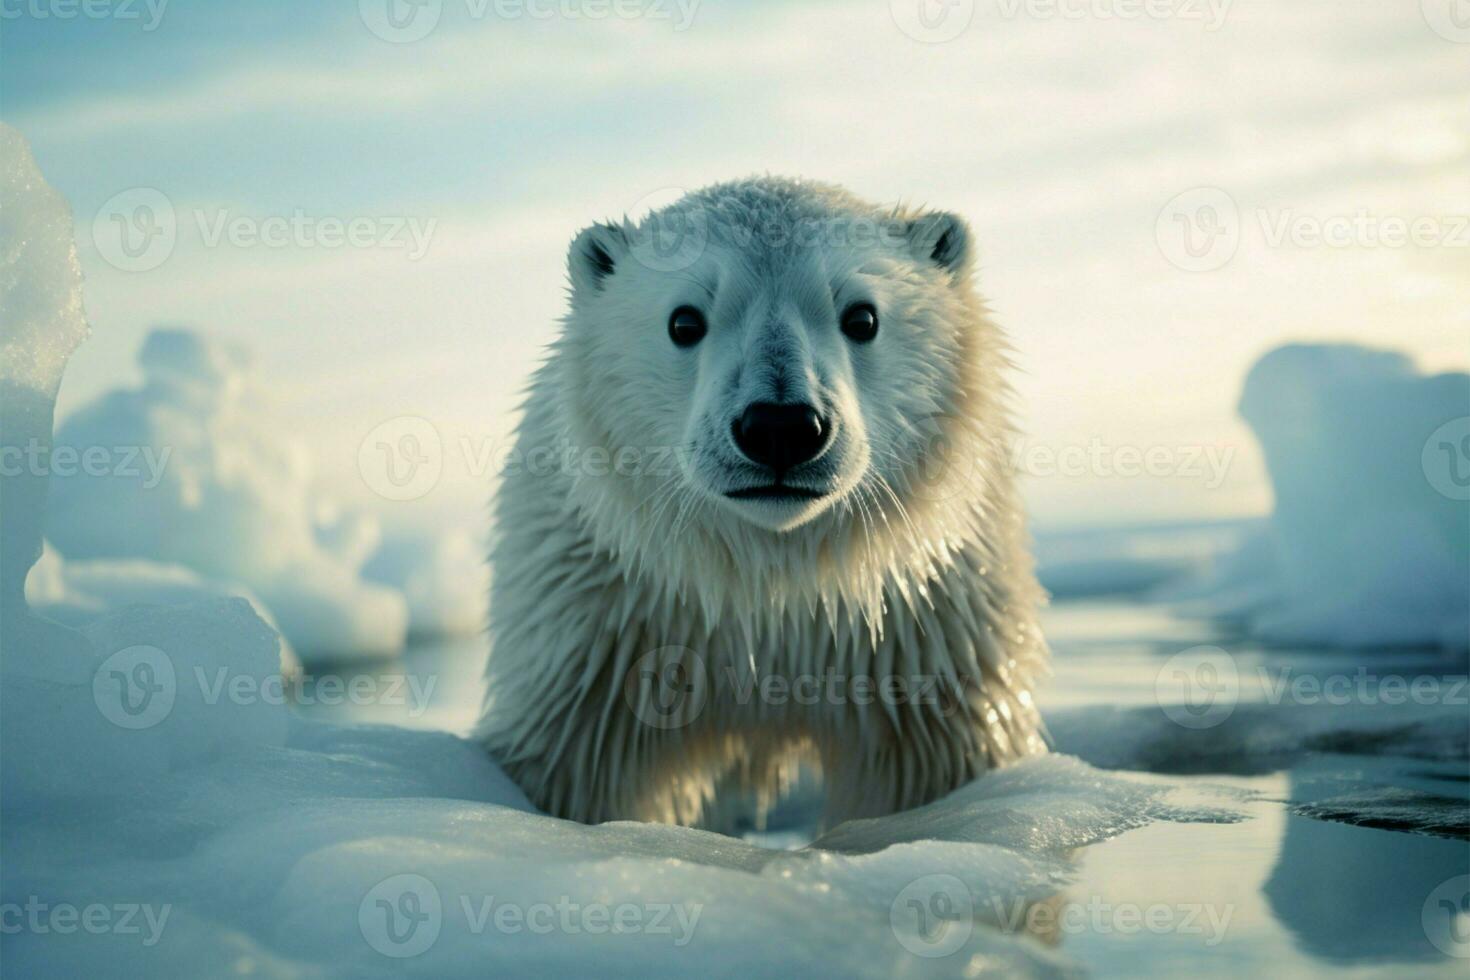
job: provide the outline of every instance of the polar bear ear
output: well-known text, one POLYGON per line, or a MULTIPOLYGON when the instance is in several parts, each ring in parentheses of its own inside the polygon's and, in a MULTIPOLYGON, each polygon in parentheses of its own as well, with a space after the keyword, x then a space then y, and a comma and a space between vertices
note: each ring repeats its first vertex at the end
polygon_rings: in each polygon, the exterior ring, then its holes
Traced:
POLYGON ((622 228, 606 223, 597 223, 581 231, 572 242, 568 258, 568 269, 574 292, 581 293, 600 291, 628 252, 627 238, 622 228))
POLYGON ((971 235, 967 224, 961 217, 949 212, 931 212, 909 222, 908 237, 911 247, 918 258, 932 262, 952 274, 963 274, 968 268, 971 256, 971 235))

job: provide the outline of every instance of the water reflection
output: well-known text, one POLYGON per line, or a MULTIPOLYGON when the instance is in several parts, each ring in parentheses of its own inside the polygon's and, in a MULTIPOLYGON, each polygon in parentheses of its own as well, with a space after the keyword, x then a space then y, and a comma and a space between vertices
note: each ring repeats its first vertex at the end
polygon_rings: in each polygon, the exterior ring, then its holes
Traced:
MULTIPOLYGON (((1424 918, 1450 920, 1447 909, 1425 906, 1435 888, 1448 879, 1470 872, 1470 847, 1461 841, 1347 825, 1292 815, 1287 818, 1279 857, 1263 890, 1276 918, 1290 930, 1302 949, 1326 963, 1440 961, 1445 954, 1430 942, 1424 918)), ((1317 791, 1316 779, 1309 773, 1293 777, 1293 798, 1312 797, 1317 791)))

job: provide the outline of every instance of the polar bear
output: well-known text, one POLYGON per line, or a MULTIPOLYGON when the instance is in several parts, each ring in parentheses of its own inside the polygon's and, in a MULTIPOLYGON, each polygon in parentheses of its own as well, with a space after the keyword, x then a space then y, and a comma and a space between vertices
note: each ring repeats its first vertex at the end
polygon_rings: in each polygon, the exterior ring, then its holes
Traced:
POLYGON ((630 819, 711 827, 771 805, 804 762, 820 770, 826 795, 824 825, 911 808, 938 798, 993 767, 1046 748, 1032 693, 1049 661, 1036 616, 1042 603, 1009 465, 1008 347, 971 284, 971 231, 955 214, 874 206, 833 185, 766 177, 709 186, 641 219, 585 228, 569 247, 570 309, 543 365, 535 372, 496 502, 487 697, 475 735, 534 802, 551 814, 585 822, 630 819))

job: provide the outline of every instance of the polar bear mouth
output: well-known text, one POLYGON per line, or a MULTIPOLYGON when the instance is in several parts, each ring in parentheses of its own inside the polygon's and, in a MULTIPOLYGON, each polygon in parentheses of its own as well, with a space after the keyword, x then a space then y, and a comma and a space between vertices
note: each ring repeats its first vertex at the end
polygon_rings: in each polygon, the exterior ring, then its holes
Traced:
POLYGON ((827 491, 823 491, 784 484, 773 484, 769 485, 743 488, 726 492, 725 496, 732 499, 762 499, 766 500, 819 499, 827 495, 827 491))

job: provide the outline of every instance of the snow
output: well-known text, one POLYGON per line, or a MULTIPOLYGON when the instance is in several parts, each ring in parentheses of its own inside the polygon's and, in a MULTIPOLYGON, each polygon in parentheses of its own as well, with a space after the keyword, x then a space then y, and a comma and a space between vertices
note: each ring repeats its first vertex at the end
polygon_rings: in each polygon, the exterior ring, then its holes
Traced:
POLYGON ((1209 580, 1180 591, 1180 597, 1196 600, 1195 610, 1242 619, 1253 634, 1271 642, 1353 647, 1433 646, 1462 651, 1470 647, 1470 374, 1424 376, 1401 354, 1350 345, 1288 345, 1265 354, 1246 377, 1240 410, 1261 443, 1275 494, 1275 508, 1265 534, 1225 559, 1209 580))
POLYGON ((486 597, 489 591, 488 567, 484 550, 468 532, 454 532, 435 534, 407 530, 385 534, 381 545, 363 569, 365 579, 395 587, 403 593, 408 604, 411 637, 457 636, 478 633, 484 625, 486 597))
POLYGON ((401 649, 407 628, 407 608, 401 594, 362 580, 359 569, 378 533, 375 521, 362 517, 351 533, 354 547, 344 546, 342 529, 319 521, 320 502, 312 490, 310 463, 300 445, 266 422, 250 398, 248 360, 241 351, 194 331, 169 327, 150 333, 138 357, 144 380, 140 389, 115 391, 80 409, 58 427, 58 446, 122 448, 113 467, 54 479, 48 538, 68 560, 135 559, 181 565, 215 581, 243 586, 265 603, 298 653, 314 660, 389 656, 401 649), (123 455, 138 450, 131 466, 123 455))
POLYGON ((139 354, 142 388, 110 392, 63 421, 56 445, 74 448, 81 459, 93 447, 103 447, 108 465, 58 472, 53 482, 49 537, 70 565, 92 561, 126 561, 137 579, 164 582, 183 568, 195 573, 206 590, 250 596, 305 660, 316 663, 387 657, 400 652, 407 636, 459 635, 481 628, 485 594, 483 559, 466 535, 399 533, 385 542, 376 518, 340 509, 313 488, 311 463, 303 447, 269 422, 244 351, 197 331, 170 327, 151 332, 139 354))

